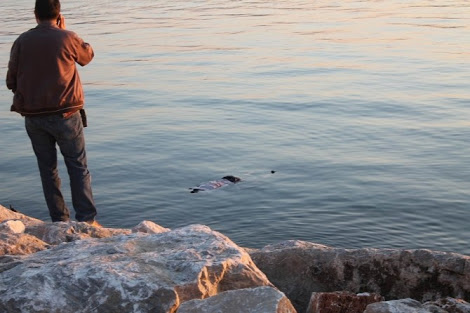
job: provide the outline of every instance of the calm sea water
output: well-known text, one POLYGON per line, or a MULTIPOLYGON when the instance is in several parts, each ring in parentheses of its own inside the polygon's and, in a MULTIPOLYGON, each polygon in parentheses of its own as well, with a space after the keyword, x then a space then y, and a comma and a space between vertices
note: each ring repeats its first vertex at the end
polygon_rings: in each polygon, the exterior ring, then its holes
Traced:
MULTIPOLYGON (((241 0, 182 1, 138 0, 119 1, 101 0, 67 0, 62 3, 66 24, 94 47, 96 56, 93 62, 81 70, 90 124, 86 131, 88 152, 100 222, 111 227, 131 227, 145 219, 172 228, 195 223, 205 224, 227 235, 242 246, 257 247, 287 239, 299 239, 338 247, 425 248, 470 254, 470 40, 470 2, 461 0, 424 1, 404 0, 365 1, 241 0), (209 193, 190 194, 188 188, 229 174, 241 177, 244 182, 209 193)), ((9 112, 12 95, 4 86, 0 91, 0 148, 0 203, 41 219, 48 219, 35 159, 20 116, 9 112)), ((32 0, 2 0, 0 19, 0 76, 5 77, 10 47, 20 33, 35 26, 32 0)), ((64 190, 70 204, 67 173, 61 163, 64 190)))

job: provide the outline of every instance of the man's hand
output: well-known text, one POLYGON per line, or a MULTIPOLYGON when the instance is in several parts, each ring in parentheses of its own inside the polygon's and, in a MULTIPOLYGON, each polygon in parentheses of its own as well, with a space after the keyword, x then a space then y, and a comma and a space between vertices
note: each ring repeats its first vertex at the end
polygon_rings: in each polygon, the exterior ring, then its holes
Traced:
POLYGON ((66 27, 65 23, 65 19, 63 15, 61 13, 57 19, 57 26, 61 29, 65 29, 66 27))

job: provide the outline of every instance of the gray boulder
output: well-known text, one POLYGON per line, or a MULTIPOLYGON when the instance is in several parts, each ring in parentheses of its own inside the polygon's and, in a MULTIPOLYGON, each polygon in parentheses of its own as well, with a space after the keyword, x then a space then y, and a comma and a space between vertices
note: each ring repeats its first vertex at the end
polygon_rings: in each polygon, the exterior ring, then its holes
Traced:
POLYGON ((364 313, 448 313, 448 312, 439 308, 440 307, 432 306, 424 307, 420 302, 412 299, 407 298, 407 299, 394 300, 382 302, 375 303, 368 305, 364 313))
POLYGON ((271 285, 264 274, 256 267, 247 253, 222 234, 212 231, 207 226, 194 225, 163 233, 150 235, 139 233, 96 239, 81 240, 59 245, 47 250, 24 257, 12 266, 0 273, 0 312, 46 312, 50 313, 87 312, 175 312, 181 303, 194 299, 206 298, 228 290, 271 285))
MULTIPOLYGON (((22 259, 22 255, 14 255, 8 254, 10 255, 0 255, 0 273, 1 273, 16 266, 21 263, 22 259)), ((0 287, 3 286, 3 283, 0 279, 0 287)))
POLYGON ((426 250, 368 249, 341 249, 300 241, 287 241, 268 246, 260 250, 251 252, 251 257, 260 270, 264 272, 270 281, 285 294, 292 302, 297 311, 302 312, 306 310, 311 292, 331 292, 340 290, 349 291, 355 293, 367 292, 380 294, 387 299, 413 298, 422 301, 428 301, 449 296, 466 300, 470 300, 470 257, 453 253, 437 252, 426 250))
POLYGON ((427 302, 423 305, 426 307, 437 307, 441 308, 447 312, 450 313, 470 313, 470 303, 467 302, 462 299, 456 299, 448 297, 449 298, 438 299, 440 300, 429 302, 427 302))
POLYGON ((295 309, 283 293, 272 287, 258 287, 253 288, 234 290, 223 292, 219 294, 205 299, 191 300, 182 304, 178 310, 178 313, 296 313, 295 309))

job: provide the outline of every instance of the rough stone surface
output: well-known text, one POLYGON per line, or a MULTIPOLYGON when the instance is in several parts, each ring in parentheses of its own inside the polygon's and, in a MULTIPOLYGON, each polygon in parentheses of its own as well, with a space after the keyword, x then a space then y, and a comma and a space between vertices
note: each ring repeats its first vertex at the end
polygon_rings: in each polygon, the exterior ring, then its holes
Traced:
POLYGON ((162 233, 165 232, 170 231, 170 229, 161 226, 151 221, 142 221, 142 222, 133 228, 132 227, 132 232, 134 233, 136 232, 140 232, 152 234, 162 233))
POLYGON ((349 292, 336 292, 324 293, 318 292, 320 293, 312 293, 306 313, 363 313, 367 306, 369 304, 383 301, 383 297, 379 295, 366 293, 356 294, 349 292))
POLYGON ((25 255, 37 252, 46 249, 50 246, 48 244, 33 236, 27 234, 21 233, 20 234, 5 232, 0 232, 0 256, 9 255, 25 255))
POLYGON ((38 224, 27 227, 25 232, 38 238, 52 245, 56 245, 65 242, 69 242, 89 238, 104 238, 124 234, 130 234, 132 230, 126 229, 100 228, 90 226, 88 223, 71 221, 69 222, 56 222, 54 223, 50 222, 38 224))
POLYGON ((409 298, 407 299, 394 300, 388 301, 375 303, 368 305, 364 313, 447 313, 447 312, 437 307, 425 307, 418 301, 409 298))
POLYGON ((140 233, 97 239, 81 240, 59 245, 47 250, 23 257, 19 262, 9 262, 9 267, 0 273, 0 312, 32 312, 64 313, 73 312, 175 312, 179 305, 185 301, 213 296, 223 291, 261 286, 272 286, 263 273, 256 267, 247 253, 222 234, 212 231, 207 226, 193 225, 160 234, 144 234, 140 233))
POLYGON ((292 302, 297 311, 302 312, 306 310, 311 292, 331 292, 341 290, 357 293, 366 292, 381 294, 386 299, 394 299, 411 298, 423 301, 428 301, 450 296, 455 298, 470 299, 470 257, 454 253, 436 252, 425 250, 363 249, 341 249, 300 241, 286 241, 275 245, 271 245, 250 254, 255 263, 267 276, 272 283, 283 292, 292 302))
POLYGON ((38 219, 33 218, 17 212, 15 212, 1 205, 0 206, 0 222, 6 221, 9 220, 21 220, 26 227, 33 225, 40 224, 44 223, 44 222, 38 219))
MULTIPOLYGON (((470 313, 470 281, 470 257, 452 253, 435 252, 426 250, 358 249, 337 249, 302 241, 287 241, 258 250, 238 247, 226 237, 202 225, 194 225, 172 231, 149 221, 144 221, 132 229, 97 228, 80 222, 46 223, 0 206, 0 312, 62 313, 75 312, 191 312, 295 312, 292 303, 300 312, 304 312, 312 295, 308 313, 360 312, 365 295, 354 295, 359 292, 381 293, 387 299, 411 298, 429 302, 423 303, 410 299, 395 300, 367 305, 365 313, 470 313), (253 262, 248 253, 269 278, 282 292, 275 288, 253 262)), ((377 295, 370 295, 371 301, 376 300, 377 295)))
POLYGON ((25 230, 25 226, 23 222, 19 220, 8 220, 0 223, 0 232, 16 233, 17 234, 23 233, 25 230))
MULTIPOLYGON (((21 263, 22 259, 22 256, 20 255, 0 255, 0 273, 1 273, 16 266, 21 263)), ((2 285, 2 281, 0 279, 0 286, 2 285)))
POLYGON ((457 299, 451 298, 447 297, 449 298, 438 299, 440 300, 429 302, 427 302, 423 305, 426 307, 437 307, 441 308, 447 312, 450 313, 470 313, 470 303, 467 302, 462 299, 457 299))
POLYGON ((272 287, 258 287, 256 288, 251 288, 235 290, 223 292, 217 295, 201 300, 193 300, 183 303, 178 310, 178 313, 214 313, 218 312, 223 313, 296 313, 295 309, 283 293, 272 287))

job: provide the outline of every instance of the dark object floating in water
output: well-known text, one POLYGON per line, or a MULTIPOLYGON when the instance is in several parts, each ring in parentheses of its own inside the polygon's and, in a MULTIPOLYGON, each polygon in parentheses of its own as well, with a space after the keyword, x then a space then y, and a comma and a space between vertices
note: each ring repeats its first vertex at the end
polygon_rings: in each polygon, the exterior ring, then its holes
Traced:
POLYGON ((225 186, 228 185, 237 183, 241 181, 241 179, 232 175, 228 175, 219 180, 211 181, 204 183, 203 183, 198 186, 191 188, 190 187, 191 193, 196 193, 201 191, 205 191, 217 189, 225 186))
MULTIPOLYGON (((189 188, 191 193, 197 193, 201 191, 208 191, 220 188, 228 185, 237 183, 241 181, 242 180, 238 177, 232 175, 228 175, 219 180, 211 181, 204 183, 201 184, 195 187, 189 188)), ((269 172, 272 174, 276 173, 276 171, 272 170, 269 172)))
POLYGON ((242 180, 238 177, 234 177, 236 176, 228 175, 230 176, 226 176, 221 179, 223 179, 227 180, 233 183, 236 183, 241 181, 242 180))

